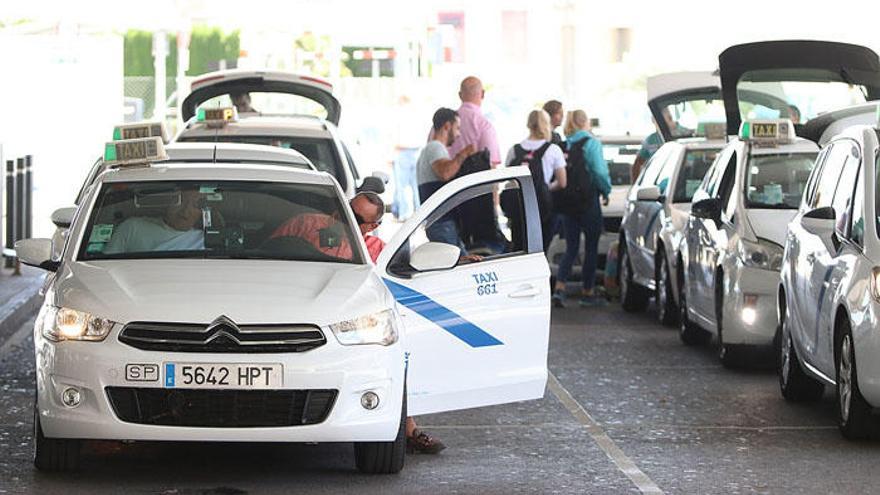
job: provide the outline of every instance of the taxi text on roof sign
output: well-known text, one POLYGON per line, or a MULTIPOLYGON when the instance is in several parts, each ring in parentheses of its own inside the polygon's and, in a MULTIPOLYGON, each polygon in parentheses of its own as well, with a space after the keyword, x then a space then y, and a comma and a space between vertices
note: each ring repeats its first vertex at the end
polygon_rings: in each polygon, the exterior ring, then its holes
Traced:
POLYGON ((782 143, 788 143, 794 141, 795 137, 794 126, 790 119, 764 119, 762 120, 751 120, 743 121, 740 127, 739 137, 744 141, 749 141, 761 146, 775 146, 782 143))
POLYGON ((121 140, 136 139, 152 137, 161 137, 164 143, 168 143, 168 134, 164 122, 140 122, 136 123, 118 125, 114 127, 113 136, 113 141, 121 140))
POLYGON ((115 166, 137 164, 144 164, 156 161, 166 160, 167 157, 161 137, 150 137, 148 138, 136 139, 117 141, 106 143, 103 158, 105 163, 109 166, 115 166))

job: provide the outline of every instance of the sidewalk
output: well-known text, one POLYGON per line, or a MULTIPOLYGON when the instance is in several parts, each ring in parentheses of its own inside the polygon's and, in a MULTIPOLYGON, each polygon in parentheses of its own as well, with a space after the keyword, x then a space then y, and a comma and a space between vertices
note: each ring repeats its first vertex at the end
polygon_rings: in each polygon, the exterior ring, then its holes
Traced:
POLYGON ((12 271, 4 268, 0 269, 0 345, 4 341, 23 324, 36 313, 42 301, 42 297, 37 294, 42 285, 46 272, 37 268, 22 266, 22 276, 13 276, 12 271))

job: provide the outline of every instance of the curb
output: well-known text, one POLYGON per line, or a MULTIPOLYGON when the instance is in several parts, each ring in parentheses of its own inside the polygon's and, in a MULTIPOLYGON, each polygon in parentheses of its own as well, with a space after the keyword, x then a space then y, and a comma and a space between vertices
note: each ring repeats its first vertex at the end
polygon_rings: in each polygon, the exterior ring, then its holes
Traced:
POLYGON ((21 297, 10 305, 6 305, 0 309, 0 344, 4 341, 38 311, 43 298, 39 293, 39 287, 35 287, 32 294, 21 297))

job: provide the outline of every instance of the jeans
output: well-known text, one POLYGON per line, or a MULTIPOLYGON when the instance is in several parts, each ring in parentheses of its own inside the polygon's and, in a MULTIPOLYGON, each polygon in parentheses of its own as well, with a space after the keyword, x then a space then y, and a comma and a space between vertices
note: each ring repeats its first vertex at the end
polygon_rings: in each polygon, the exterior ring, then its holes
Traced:
POLYGON ((457 226, 454 219, 441 219, 426 228, 426 235, 431 242, 439 242, 444 243, 458 247, 463 255, 467 254, 463 243, 459 235, 457 226))
POLYGON ((566 243, 566 251, 559 264, 557 278, 558 282, 566 282, 570 276, 573 264, 579 251, 581 234, 583 232, 585 236, 585 254, 582 265, 582 274, 583 288, 588 291, 594 287, 598 260, 598 243, 604 227, 598 195, 594 204, 587 210, 576 215, 562 214, 564 232, 566 243))
POLYGON ((411 148, 407 148, 399 151, 397 158, 394 163, 394 202, 391 209, 395 217, 401 220, 405 220, 414 213, 415 209, 419 208, 419 199, 418 186, 416 172, 416 166, 418 155, 418 149, 411 148))

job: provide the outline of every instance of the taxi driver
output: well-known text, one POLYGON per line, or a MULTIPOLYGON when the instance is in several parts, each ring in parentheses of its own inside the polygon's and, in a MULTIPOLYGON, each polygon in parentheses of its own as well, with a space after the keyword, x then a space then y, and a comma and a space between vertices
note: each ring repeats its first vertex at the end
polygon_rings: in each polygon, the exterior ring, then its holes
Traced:
POLYGON ((162 218, 142 216, 128 218, 116 227, 111 238, 103 252, 109 254, 162 251, 204 250, 204 232, 198 225, 202 215, 201 205, 203 197, 197 189, 183 189, 179 195, 180 200, 166 207, 162 218))

